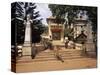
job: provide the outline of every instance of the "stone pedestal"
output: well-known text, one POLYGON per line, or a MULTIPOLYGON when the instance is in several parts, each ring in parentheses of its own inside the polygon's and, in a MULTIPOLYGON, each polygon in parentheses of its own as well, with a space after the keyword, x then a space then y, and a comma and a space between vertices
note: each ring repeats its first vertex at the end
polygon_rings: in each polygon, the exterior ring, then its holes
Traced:
POLYGON ((92 31, 92 27, 89 23, 87 26, 87 33, 88 37, 87 38, 87 42, 86 42, 87 44, 86 49, 87 47, 87 51, 94 51, 95 53, 95 44, 93 42, 93 38, 92 31))
POLYGON ((25 41, 22 49, 23 53, 22 51, 23 55, 31 55, 31 53, 32 47, 31 42, 27 42, 25 41))
POLYGON ((23 51, 23 55, 31 55, 31 47, 27 47, 27 45, 25 48, 25 45, 22 49, 23 51))

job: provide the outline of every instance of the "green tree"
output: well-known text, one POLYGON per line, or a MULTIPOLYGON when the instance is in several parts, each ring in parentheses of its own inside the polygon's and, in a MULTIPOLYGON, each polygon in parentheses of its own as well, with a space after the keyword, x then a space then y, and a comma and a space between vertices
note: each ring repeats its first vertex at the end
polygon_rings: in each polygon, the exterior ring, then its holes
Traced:
POLYGON ((15 30, 16 34, 17 35, 13 35, 12 38, 16 37, 17 41, 15 42, 19 44, 24 42, 25 30, 25 25, 23 24, 25 19, 26 19, 26 15, 29 14, 31 14, 31 18, 33 22, 31 26, 32 32, 32 43, 34 43, 39 42, 41 37, 40 36, 43 32, 44 31, 44 27, 41 21, 42 21, 41 17, 39 20, 38 18, 40 17, 39 12, 40 11, 35 11, 36 7, 37 7, 35 3, 21 2, 14 2, 16 3, 12 3, 11 6, 11 18, 12 28, 15 28, 16 32, 15 30))
POLYGON ((23 20, 23 16, 24 18, 23 13, 24 13, 22 8, 21 5, 22 4, 24 3, 20 2, 14 2, 16 3, 12 3, 11 6, 11 39, 12 37, 11 41, 12 39, 11 44, 14 45, 15 43, 22 44, 24 41, 24 36, 25 34, 24 35, 25 27, 23 23, 24 21, 23 20))
POLYGON ((88 18, 92 23, 92 27, 94 28, 92 28, 94 32, 97 32, 97 7, 93 7, 81 6, 76 6, 64 5, 60 5, 50 4, 49 7, 52 12, 53 16, 56 16, 58 19, 58 17, 63 18, 65 18, 66 13, 68 13, 68 17, 67 15, 68 21, 68 25, 69 25, 74 21, 77 16, 77 15, 81 9, 82 12, 83 11, 87 11, 87 14, 89 18, 88 18))

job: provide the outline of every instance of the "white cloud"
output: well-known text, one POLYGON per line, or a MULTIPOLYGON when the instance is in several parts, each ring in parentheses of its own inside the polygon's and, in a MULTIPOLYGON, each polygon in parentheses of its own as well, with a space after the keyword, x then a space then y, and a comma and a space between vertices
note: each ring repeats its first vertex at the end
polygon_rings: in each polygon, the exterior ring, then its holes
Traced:
POLYGON ((46 18, 50 17, 52 14, 48 6, 50 4, 39 3, 35 5, 37 5, 36 11, 39 11, 39 13, 41 16, 42 19, 43 17, 43 22, 42 20, 43 24, 47 25, 46 18))

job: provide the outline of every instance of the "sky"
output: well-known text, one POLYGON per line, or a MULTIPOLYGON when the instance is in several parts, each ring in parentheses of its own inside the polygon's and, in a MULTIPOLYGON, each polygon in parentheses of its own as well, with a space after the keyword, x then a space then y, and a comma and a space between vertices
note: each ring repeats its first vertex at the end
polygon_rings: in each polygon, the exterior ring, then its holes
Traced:
POLYGON ((50 4, 39 3, 35 5, 37 5, 36 11, 39 11, 40 17, 41 18, 43 18, 42 23, 46 25, 47 25, 46 18, 50 17, 51 15, 52 17, 52 14, 48 6, 50 4))

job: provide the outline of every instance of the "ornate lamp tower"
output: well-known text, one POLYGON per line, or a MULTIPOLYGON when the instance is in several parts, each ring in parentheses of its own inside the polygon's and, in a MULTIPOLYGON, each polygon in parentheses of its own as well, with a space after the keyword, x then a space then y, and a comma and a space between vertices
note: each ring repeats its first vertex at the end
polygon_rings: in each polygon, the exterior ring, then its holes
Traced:
POLYGON ((24 23, 26 27, 25 30, 25 38, 23 48, 23 55, 31 55, 31 49, 32 45, 31 34, 31 25, 32 21, 30 17, 30 15, 29 13, 26 17, 26 19, 24 23))

